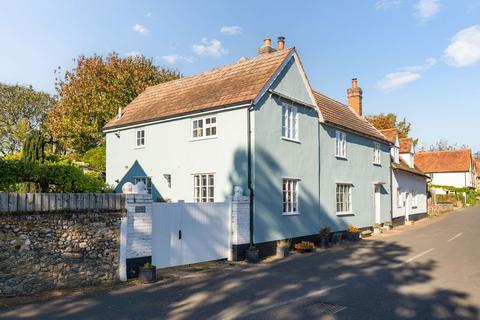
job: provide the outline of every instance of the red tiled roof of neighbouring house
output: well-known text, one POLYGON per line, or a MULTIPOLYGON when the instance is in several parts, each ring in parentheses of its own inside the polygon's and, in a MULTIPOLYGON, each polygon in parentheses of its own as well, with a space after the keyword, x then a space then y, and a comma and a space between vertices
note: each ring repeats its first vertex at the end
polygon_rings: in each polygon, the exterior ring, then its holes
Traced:
POLYGON ((400 163, 392 163, 392 168, 395 170, 400 170, 408 172, 414 174, 427 177, 426 176, 425 172, 419 169, 417 165, 416 166, 415 164, 413 168, 408 165, 401 157, 400 159, 400 163))
POLYGON ((475 161, 476 169, 477 174, 480 179, 480 159, 476 159, 475 161))
POLYGON ((391 129, 383 129, 379 130, 390 142, 395 143, 395 138, 398 134, 398 130, 394 128, 389 128, 391 129))
POLYGON ((250 59, 242 59, 238 62, 195 75, 149 87, 130 103, 126 107, 121 117, 113 119, 107 123, 104 129, 109 129, 186 114, 207 110, 211 110, 227 106, 250 102, 254 100, 268 82, 275 74, 285 60, 296 49, 290 48, 267 54, 262 54, 250 59))
POLYGON ((337 101, 317 92, 314 92, 315 99, 325 122, 351 130, 368 136, 377 139, 387 142, 391 142, 385 137, 379 131, 364 118, 357 114, 347 106, 337 101))
POLYGON ((411 150, 414 143, 412 138, 401 138, 400 140, 399 138, 400 149, 400 153, 410 153, 411 150))
POLYGON ((460 150, 432 151, 421 151, 416 153, 414 157, 414 161, 418 168, 427 173, 457 172, 466 172, 470 170, 472 162, 472 155, 470 149, 464 149, 460 150))

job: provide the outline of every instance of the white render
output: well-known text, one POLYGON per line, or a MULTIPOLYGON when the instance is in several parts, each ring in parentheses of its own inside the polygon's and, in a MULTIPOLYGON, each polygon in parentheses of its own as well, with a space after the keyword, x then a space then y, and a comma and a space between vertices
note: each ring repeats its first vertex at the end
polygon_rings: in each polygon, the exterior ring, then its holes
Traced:
MULTIPOLYGON (((445 173, 430 173, 429 175, 431 178, 431 184, 436 185, 447 186, 451 186, 460 188, 469 187, 476 188, 477 186, 476 179, 471 176, 475 176, 470 172, 449 172, 445 173)), ((436 194, 445 194, 446 192, 442 189, 436 187, 436 194)))
POLYGON ((107 183, 115 187, 129 171, 137 160, 145 174, 151 177, 153 186, 159 191, 163 198, 169 198, 173 201, 193 202, 193 175, 201 173, 213 173, 215 177, 215 183, 214 198, 215 202, 224 202, 233 192, 233 188, 241 178, 247 176, 246 168, 235 168, 239 163, 238 158, 246 159, 247 147, 247 108, 243 106, 235 109, 224 110, 213 113, 203 113, 188 117, 152 124, 147 124, 133 128, 124 128, 106 133, 106 161, 107 183), (217 117, 217 136, 200 139, 192 139, 192 120, 206 114, 217 117), (145 147, 136 147, 136 132, 137 128, 143 128, 145 132, 145 147), (170 188, 164 174, 172 175, 170 188))
POLYGON ((392 181, 392 217, 394 218, 405 217, 405 220, 409 220, 406 214, 412 215, 427 212, 427 191, 426 178, 424 177, 399 170, 393 170, 392 181), (401 196, 400 207, 399 205, 397 193, 397 188, 400 188, 401 196), (417 206, 413 206, 412 196, 416 194, 417 200, 417 206))

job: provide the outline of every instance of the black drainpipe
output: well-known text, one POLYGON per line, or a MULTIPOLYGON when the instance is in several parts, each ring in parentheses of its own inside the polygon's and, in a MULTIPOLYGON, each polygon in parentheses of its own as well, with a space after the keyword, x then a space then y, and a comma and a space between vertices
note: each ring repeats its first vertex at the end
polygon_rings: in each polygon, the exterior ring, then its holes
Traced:
POLYGON ((248 185, 250 201, 249 210, 249 216, 250 222, 249 226, 250 240, 250 246, 254 246, 254 224, 253 226, 254 218, 254 210, 253 206, 254 202, 254 189, 252 183, 252 165, 251 156, 252 152, 251 141, 251 117, 250 113, 254 106, 252 100, 251 106, 247 108, 247 155, 248 185))

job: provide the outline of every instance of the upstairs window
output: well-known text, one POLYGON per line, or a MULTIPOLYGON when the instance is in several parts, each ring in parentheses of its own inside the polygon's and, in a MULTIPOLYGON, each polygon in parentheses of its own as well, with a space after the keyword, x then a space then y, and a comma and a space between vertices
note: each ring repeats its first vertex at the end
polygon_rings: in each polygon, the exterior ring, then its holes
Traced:
POLYGON ((214 174, 195 174, 193 178, 194 178, 194 202, 214 202, 214 174))
POLYGON ((298 119, 297 108, 293 106, 284 103, 282 107, 282 137, 287 139, 294 140, 298 140, 298 119))
POLYGON ((145 146, 145 130, 143 129, 139 129, 137 130, 136 131, 136 147, 141 147, 145 146))
POLYGON ((298 214, 298 179, 283 179, 283 185, 282 189, 283 195, 283 214, 298 214))
POLYGON ((380 144, 376 142, 374 142, 373 145, 373 163, 379 165, 381 164, 381 153, 380 144))
POLYGON ((346 146, 346 133, 342 131, 337 130, 336 133, 336 148, 335 155, 338 157, 345 158, 347 157, 346 146))
POLYGON ((214 116, 212 117, 205 117, 192 120, 192 138, 196 139, 208 137, 213 137, 217 135, 217 126, 216 117, 214 116))

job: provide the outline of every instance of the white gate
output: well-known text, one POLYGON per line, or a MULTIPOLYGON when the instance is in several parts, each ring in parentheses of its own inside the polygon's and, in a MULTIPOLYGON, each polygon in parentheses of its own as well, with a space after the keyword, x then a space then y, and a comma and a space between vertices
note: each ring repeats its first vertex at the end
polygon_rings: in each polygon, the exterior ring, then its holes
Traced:
POLYGON ((152 264, 160 268, 228 258, 230 253, 230 227, 231 223, 229 202, 221 203, 189 203, 180 202, 176 203, 153 203, 152 210, 152 264))

